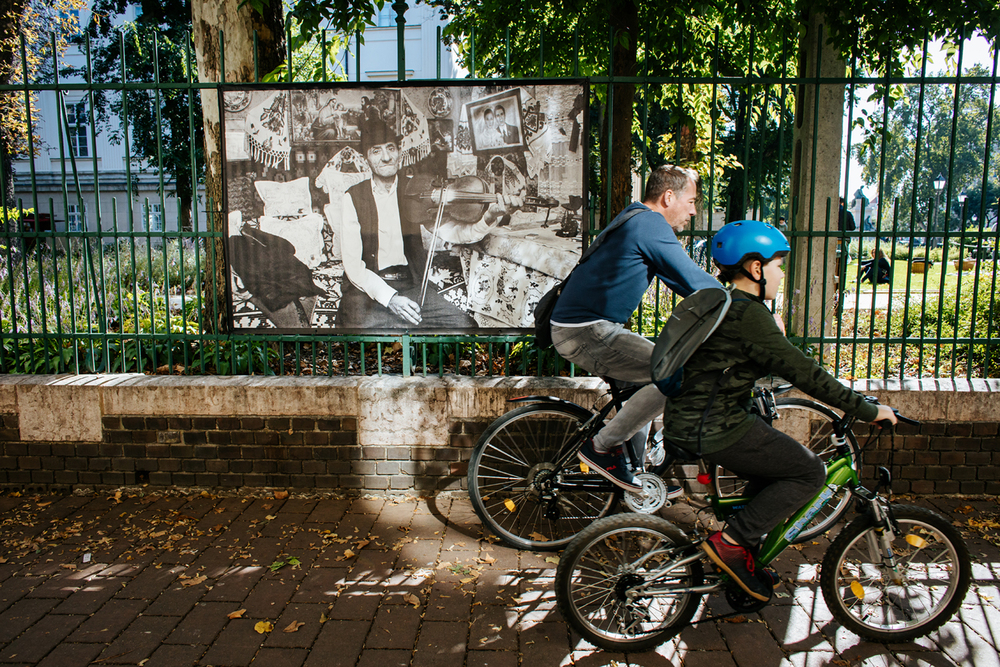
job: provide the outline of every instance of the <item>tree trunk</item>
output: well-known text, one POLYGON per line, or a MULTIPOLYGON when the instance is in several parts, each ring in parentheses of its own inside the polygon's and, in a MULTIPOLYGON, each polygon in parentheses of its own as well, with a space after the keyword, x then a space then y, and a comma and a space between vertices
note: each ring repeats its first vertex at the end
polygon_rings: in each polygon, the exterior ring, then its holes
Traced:
MULTIPOLYGON (((240 8, 240 0, 192 0, 192 28, 200 82, 219 82, 223 80, 220 69, 219 32, 224 33, 225 55, 225 81, 229 83, 254 81, 254 31, 258 39, 258 71, 262 75, 272 70, 283 61, 285 40, 282 25, 282 3, 275 0, 265 1, 263 17, 247 4, 240 8)), ((223 212, 221 129, 218 97, 215 90, 205 89, 201 91, 204 134, 207 229, 214 232, 223 232, 226 228, 223 212)), ((225 327, 227 311, 226 286, 228 279, 224 257, 224 243, 222 238, 212 239, 214 247, 207 247, 207 268, 203 290, 207 314, 206 327, 213 331, 222 331, 225 327)))
MULTIPOLYGON (((791 228, 793 232, 823 232, 837 229, 845 85, 837 84, 800 84, 796 93, 796 119, 794 128, 791 188, 791 228)), ((800 236, 793 239, 794 260, 791 274, 786 282, 790 306, 789 335, 816 337, 828 332, 835 319, 834 310, 836 291, 835 276, 837 241, 820 237, 800 236)), ((800 41, 800 77, 845 77, 846 63, 828 42, 824 16, 813 9, 804 21, 804 33, 800 41)))
MULTIPOLYGON (((636 88, 635 83, 621 83, 613 85, 613 101, 610 120, 612 129, 610 168, 611 172, 611 191, 608 206, 612 217, 623 209, 632 201, 632 127, 636 88)), ((614 30, 613 64, 612 75, 634 77, 637 72, 637 41, 639 34, 638 8, 632 0, 621 0, 616 3, 611 16, 614 30)), ((601 219, 602 226, 606 220, 601 219)))
MULTIPOLYGON (((20 24, 24 9, 25 0, 11 0, 9 8, 5 11, 0 11, 0 40, 0 84, 10 84, 14 82, 14 72, 16 68, 17 50, 18 40, 14 37, 20 33, 20 24)), ((17 148, 11 131, 0 126, 0 174, 2 174, 0 206, 10 209, 15 207, 13 159, 17 148)), ((0 93, 0 109, 12 105, 23 105, 23 94, 15 92, 0 93)), ((5 230, 7 219, 0 219, 0 230, 5 230)))

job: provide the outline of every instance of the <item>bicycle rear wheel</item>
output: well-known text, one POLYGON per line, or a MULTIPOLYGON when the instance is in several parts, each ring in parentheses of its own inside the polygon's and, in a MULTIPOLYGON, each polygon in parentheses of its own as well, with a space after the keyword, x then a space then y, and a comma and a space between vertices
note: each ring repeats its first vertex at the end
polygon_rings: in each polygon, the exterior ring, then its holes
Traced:
POLYGON ((690 548, 688 537, 671 523, 655 515, 621 514, 602 519, 581 532, 561 556, 556 575, 555 587, 559 611, 586 640, 608 651, 633 652, 649 650, 677 634, 690 620, 697 610, 701 595, 689 589, 702 584, 703 572, 700 558, 690 558, 682 564, 672 564, 690 548))
POLYGON ((502 416, 489 427, 474 447, 468 468, 468 489, 472 506, 483 523, 506 544, 515 548, 544 551, 561 549, 590 523, 612 511, 621 492, 597 473, 584 474, 574 452, 580 443, 579 428, 594 414, 582 407, 563 403, 536 403, 520 407, 502 416), (568 461, 561 467, 556 464, 569 453, 568 461))
MULTIPOLYGON (((832 423, 840 417, 829 406, 807 399, 783 397, 776 399, 777 417, 772 426, 798 441, 815 453, 826 463, 836 456, 836 448, 831 439, 833 434, 832 423)), ((853 493, 848 487, 843 487, 815 517, 796 539, 795 543, 803 542, 827 531, 840 520, 849 509, 853 493)), ((712 473, 714 493, 721 497, 741 495, 747 482, 735 474, 716 465, 712 473)), ((860 448, 853 433, 848 432, 847 443, 851 450, 854 469, 860 474, 860 448)))
POLYGON ((886 552, 881 542, 882 534, 869 516, 862 516, 847 525, 830 546, 822 562, 820 585, 827 606, 835 618, 846 628, 864 638, 882 642, 902 642, 928 634, 946 622, 960 606, 968 590, 971 578, 971 563, 968 550, 960 534, 947 519, 932 511, 921 507, 898 505, 891 508, 900 531, 890 545, 896 568, 887 568, 883 556, 886 552))

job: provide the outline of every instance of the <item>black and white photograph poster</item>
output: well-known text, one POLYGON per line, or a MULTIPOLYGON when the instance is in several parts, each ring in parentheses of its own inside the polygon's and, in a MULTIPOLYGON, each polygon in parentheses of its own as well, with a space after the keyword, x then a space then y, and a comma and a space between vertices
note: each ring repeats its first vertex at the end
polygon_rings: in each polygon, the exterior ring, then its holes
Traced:
POLYGON ((588 92, 585 82, 512 86, 452 85, 307 85, 271 88, 227 86, 222 95, 225 160, 225 202, 231 321, 234 330, 302 331, 349 333, 415 332, 490 333, 530 331, 536 301, 571 270, 581 256, 586 198, 585 114, 588 92))

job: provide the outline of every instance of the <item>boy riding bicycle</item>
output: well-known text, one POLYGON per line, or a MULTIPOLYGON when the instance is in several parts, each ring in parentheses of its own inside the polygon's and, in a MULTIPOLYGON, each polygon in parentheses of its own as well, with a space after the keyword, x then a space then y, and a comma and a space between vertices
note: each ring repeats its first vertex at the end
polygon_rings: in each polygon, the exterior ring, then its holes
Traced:
POLYGON ((709 248, 721 282, 731 284, 733 302, 720 326, 684 364, 684 379, 678 395, 665 401, 664 424, 669 424, 672 442, 749 480, 746 493, 752 500, 720 530, 701 543, 712 562, 753 598, 765 601, 771 596, 765 584, 755 573, 754 554, 763 536, 816 494, 826 479, 825 466, 816 454, 751 412, 751 392, 757 379, 774 374, 784 378, 803 391, 836 408, 870 422, 897 420, 890 406, 868 404, 864 397, 843 385, 789 342, 764 302, 776 298, 783 276, 782 264, 791 247, 782 233, 770 224, 749 220, 726 224, 713 238, 709 248))

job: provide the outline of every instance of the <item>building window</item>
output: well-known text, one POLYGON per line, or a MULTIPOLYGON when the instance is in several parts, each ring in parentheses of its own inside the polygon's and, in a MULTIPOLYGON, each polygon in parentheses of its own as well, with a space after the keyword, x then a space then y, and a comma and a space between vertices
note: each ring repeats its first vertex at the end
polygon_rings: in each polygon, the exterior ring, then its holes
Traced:
POLYGON ((151 203, 148 207, 148 230, 152 232, 163 232, 163 221, 162 208, 159 203, 151 203))
POLYGON ((376 19, 377 27, 392 27, 396 25, 396 13, 389 2, 388 1, 378 13, 376 19))
POLYGON ((86 223, 86 211, 85 206, 81 208, 80 204, 69 204, 67 208, 67 230, 70 232, 79 232, 83 231, 86 223))
POLYGON ((71 152, 73 157, 90 157, 89 140, 89 117, 84 100, 80 102, 66 105, 66 114, 71 152))

